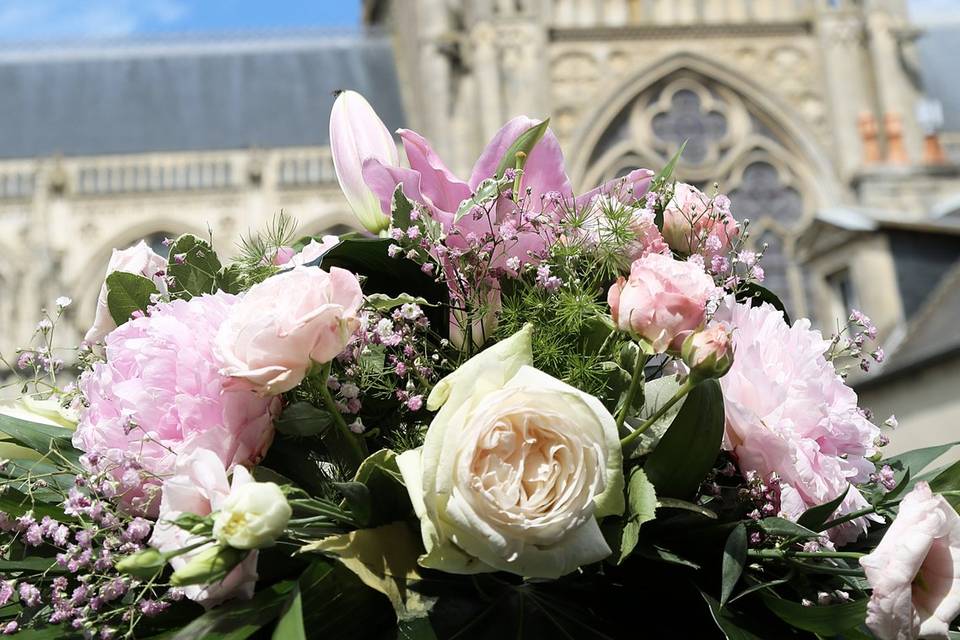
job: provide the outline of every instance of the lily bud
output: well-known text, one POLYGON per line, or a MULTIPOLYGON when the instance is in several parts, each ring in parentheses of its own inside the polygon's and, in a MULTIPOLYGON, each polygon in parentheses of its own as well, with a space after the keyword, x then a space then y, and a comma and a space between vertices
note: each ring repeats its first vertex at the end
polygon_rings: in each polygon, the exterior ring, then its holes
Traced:
POLYGON ((237 549, 256 549, 271 546, 285 529, 292 514, 292 510, 279 486, 271 482, 253 482, 233 489, 214 518, 213 536, 221 543, 237 549))
POLYGON ((703 330, 692 333, 684 340, 681 351, 683 361, 690 368, 690 376, 695 382, 713 378, 719 378, 726 374, 733 363, 733 345, 729 328, 723 323, 718 322, 710 325, 703 330))
POLYGON ((191 559, 189 563, 171 574, 170 585, 179 587, 191 585, 208 585, 222 581, 230 571, 244 560, 248 552, 230 547, 219 545, 214 545, 204 549, 191 559))
POLYGON ((388 129, 364 97, 353 91, 343 91, 337 96, 331 112, 329 140, 333 162, 339 184, 352 210, 362 225, 373 234, 389 228, 390 216, 384 213, 379 200, 367 186, 363 178, 362 169, 364 161, 370 158, 376 159, 385 165, 397 166, 399 162, 397 147, 388 129))
POLYGON ((149 548, 126 557, 116 563, 116 569, 122 573, 143 579, 148 579, 152 577, 166 565, 167 557, 157 549, 149 548))

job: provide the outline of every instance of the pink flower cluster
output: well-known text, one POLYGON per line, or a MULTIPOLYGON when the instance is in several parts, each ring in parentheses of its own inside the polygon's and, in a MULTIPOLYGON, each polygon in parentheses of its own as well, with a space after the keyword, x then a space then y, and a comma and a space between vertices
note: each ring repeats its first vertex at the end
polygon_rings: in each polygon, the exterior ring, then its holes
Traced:
POLYGON ((129 321, 106 336, 106 362, 97 363, 80 377, 79 386, 87 403, 74 437, 74 445, 88 454, 87 458, 96 469, 110 471, 120 485, 119 498, 134 511, 155 515, 158 505, 156 493, 164 477, 172 471, 177 456, 199 447, 214 451, 226 468, 258 462, 273 438, 273 420, 279 409, 279 400, 260 397, 248 389, 227 389, 227 378, 221 374, 212 350, 214 338, 239 298, 223 292, 153 306, 150 315, 129 321))
MULTIPOLYGON (((805 318, 787 326, 781 312, 766 304, 756 307, 731 302, 719 314, 734 327, 735 360, 727 375, 721 379, 727 419, 725 445, 735 455, 742 471, 755 471, 764 478, 775 472, 781 480, 781 515, 795 521, 806 509, 832 500, 847 492, 836 515, 847 514, 867 506, 867 501, 852 483, 867 483, 876 466, 868 459, 875 454, 875 441, 881 432, 858 411, 856 393, 846 386, 824 354, 830 346, 805 318)), ((850 542, 866 531, 867 520, 860 518, 831 529, 830 536, 837 545, 850 542)))

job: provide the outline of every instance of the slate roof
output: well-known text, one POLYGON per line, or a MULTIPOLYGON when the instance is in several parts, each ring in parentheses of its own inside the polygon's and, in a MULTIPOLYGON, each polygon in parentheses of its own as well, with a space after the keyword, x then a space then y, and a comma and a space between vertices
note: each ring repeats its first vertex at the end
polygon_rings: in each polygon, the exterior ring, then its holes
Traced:
POLYGON ((917 43, 920 59, 925 93, 942 103, 944 114, 944 131, 960 132, 960 85, 957 81, 957 64, 960 59, 960 24, 947 24, 946 25, 924 27, 924 32, 917 43))
POLYGON ((884 364, 856 383, 857 388, 866 388, 892 377, 906 374, 918 367, 950 357, 960 357, 960 281, 960 261, 947 273, 919 311, 907 325, 902 337, 888 353, 884 364))
POLYGON ((131 41, 97 42, 0 50, 0 158, 34 157, 57 154, 82 155, 323 145, 328 143, 328 116, 336 89, 355 89, 364 94, 392 130, 405 124, 391 42, 386 36, 376 33, 320 31, 159 38, 131 41))

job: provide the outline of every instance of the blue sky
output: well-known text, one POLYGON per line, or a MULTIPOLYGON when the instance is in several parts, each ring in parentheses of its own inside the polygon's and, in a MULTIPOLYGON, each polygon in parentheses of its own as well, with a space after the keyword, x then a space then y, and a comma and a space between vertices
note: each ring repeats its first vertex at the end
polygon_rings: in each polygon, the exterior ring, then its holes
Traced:
MULTIPOLYGON (((311 27, 356 27, 359 23, 360 0, 0 0, 0 40, 51 40, 76 38, 121 37, 147 33, 213 31, 266 28, 311 27)), ((909 0, 915 18, 922 23, 936 23, 960 21, 960 0, 909 0)))

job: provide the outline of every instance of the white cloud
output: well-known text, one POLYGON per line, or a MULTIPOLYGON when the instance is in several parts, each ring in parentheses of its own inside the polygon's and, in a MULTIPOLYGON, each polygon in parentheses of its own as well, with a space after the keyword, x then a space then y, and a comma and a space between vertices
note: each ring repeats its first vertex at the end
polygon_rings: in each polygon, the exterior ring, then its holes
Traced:
POLYGON ((909 7, 911 16, 914 21, 920 24, 940 24, 946 22, 956 22, 960 21, 960 0, 909 0, 909 7))
POLYGON ((137 31, 147 24, 174 25, 187 15, 187 6, 180 0, 0 0, 0 40, 51 39, 70 37, 111 37, 128 35, 137 31))

